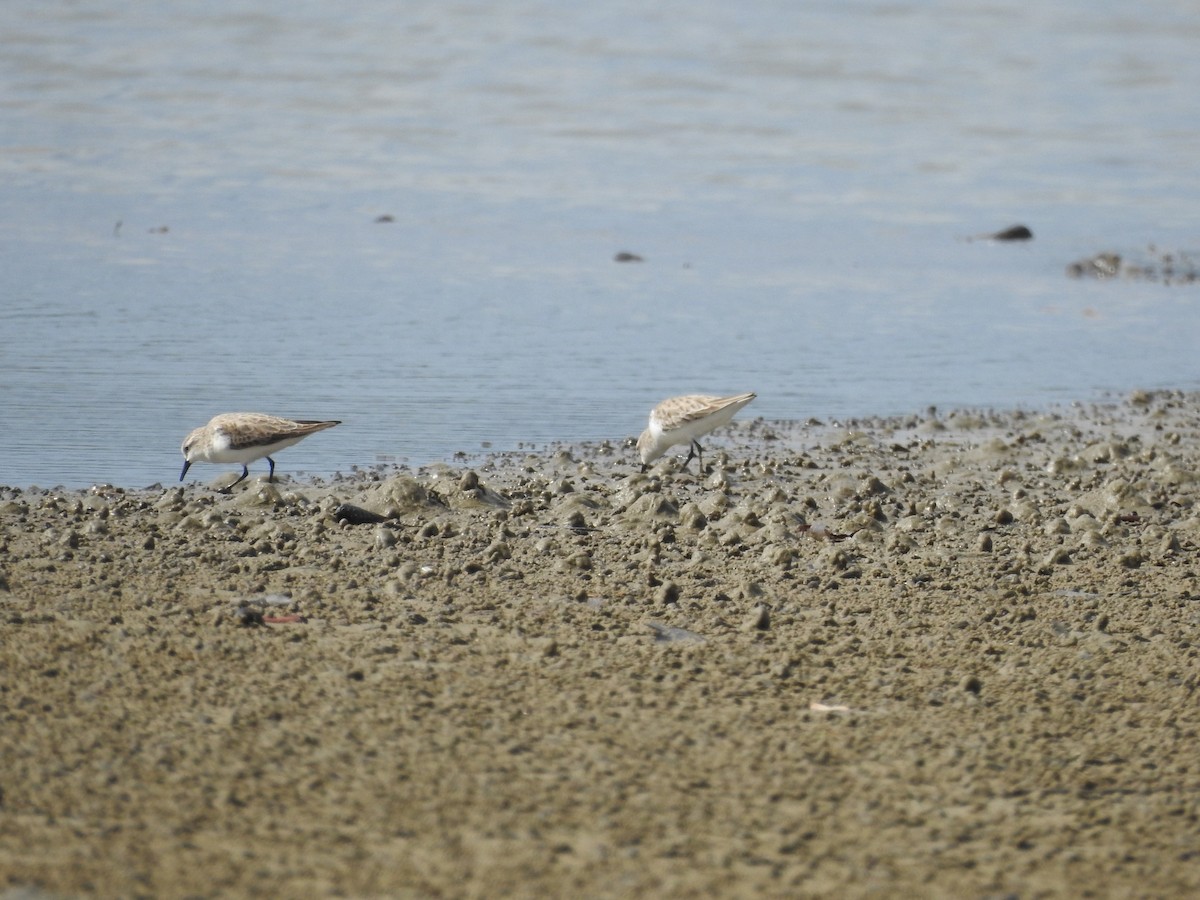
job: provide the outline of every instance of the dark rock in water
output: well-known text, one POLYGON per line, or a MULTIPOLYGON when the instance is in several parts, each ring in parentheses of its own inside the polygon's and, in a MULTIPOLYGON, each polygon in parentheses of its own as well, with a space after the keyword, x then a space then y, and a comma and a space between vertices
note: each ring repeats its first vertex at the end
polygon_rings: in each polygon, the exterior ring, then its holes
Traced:
POLYGON ((623 251, 617 253, 614 257, 614 262, 641 262, 645 260, 639 254, 623 251))
POLYGON ((352 525, 381 523, 387 521, 387 517, 351 504, 341 504, 334 509, 333 514, 334 519, 339 522, 344 521, 352 525))
POLYGON ((966 238, 968 242, 979 240, 986 241, 997 241, 1006 242, 1032 240, 1033 232, 1026 226, 1019 223, 997 232, 974 235, 966 238))
POLYGON ((1034 237, 1032 231, 1025 225, 1018 224, 990 235, 991 239, 999 241, 1015 241, 1030 240, 1034 237))

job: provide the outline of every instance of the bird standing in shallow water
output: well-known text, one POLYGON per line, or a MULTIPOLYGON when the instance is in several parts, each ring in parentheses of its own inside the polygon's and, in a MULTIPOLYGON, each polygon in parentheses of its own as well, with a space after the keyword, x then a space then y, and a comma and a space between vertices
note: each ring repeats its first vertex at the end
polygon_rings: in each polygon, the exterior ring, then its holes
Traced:
POLYGON ((693 456, 699 457, 699 471, 703 475, 702 449, 698 438, 730 422, 739 410, 756 398, 756 394, 751 392, 733 396, 723 397, 704 395, 688 395, 669 398, 661 402, 651 411, 648 426, 639 437, 637 446, 644 473, 650 463, 662 456, 672 445, 690 443, 689 453, 683 465, 685 469, 693 456))
POLYGON ((228 413, 215 416, 207 424, 191 431, 180 448, 185 460, 179 481, 183 480, 189 468, 194 462, 237 463, 243 466, 242 475, 227 487, 226 492, 248 476, 248 463, 265 457, 270 465, 268 481, 272 482, 275 465, 272 454, 292 445, 311 434, 340 424, 340 420, 292 420, 260 413, 228 413))

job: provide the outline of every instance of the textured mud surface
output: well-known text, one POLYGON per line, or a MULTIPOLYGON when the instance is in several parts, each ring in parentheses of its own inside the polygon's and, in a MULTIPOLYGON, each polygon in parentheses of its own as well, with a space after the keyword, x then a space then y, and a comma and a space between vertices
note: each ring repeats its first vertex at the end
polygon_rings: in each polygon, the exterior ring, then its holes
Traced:
POLYGON ((247 481, 225 496, 204 485, 135 492, 0 492, 0 894, 133 896, 683 896, 687 895, 1182 896, 1200 893, 1200 585, 1200 397, 1142 393, 1105 407, 807 425, 746 421, 708 441, 703 481, 668 459, 643 476, 625 446, 567 447, 537 455, 480 459, 435 472, 378 472, 320 485, 247 481), (350 506, 387 519, 349 525, 350 506))

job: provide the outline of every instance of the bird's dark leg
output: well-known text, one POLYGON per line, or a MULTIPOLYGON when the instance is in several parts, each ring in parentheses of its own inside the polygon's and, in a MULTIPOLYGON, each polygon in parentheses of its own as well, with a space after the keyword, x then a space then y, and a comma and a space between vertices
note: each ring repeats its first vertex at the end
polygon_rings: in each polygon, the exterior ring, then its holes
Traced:
POLYGON ((271 457, 267 456, 266 458, 269 464, 269 475, 268 482, 273 484, 273 475, 275 466, 275 462, 271 457))
POLYGON ((689 452, 681 468, 682 470, 686 471, 687 467, 691 460, 695 455, 696 442, 694 440, 689 446, 689 452))
POLYGON ((243 473, 233 482, 218 491, 219 493, 226 494, 231 493, 233 487, 248 477, 248 467, 244 463, 243 468, 243 473))
MULTIPOLYGON (((704 474, 704 470, 702 454, 702 447, 697 440, 693 440, 692 445, 693 450, 698 459, 699 473, 702 477, 704 474)), ((691 457, 691 453, 689 453, 689 460, 691 457)))

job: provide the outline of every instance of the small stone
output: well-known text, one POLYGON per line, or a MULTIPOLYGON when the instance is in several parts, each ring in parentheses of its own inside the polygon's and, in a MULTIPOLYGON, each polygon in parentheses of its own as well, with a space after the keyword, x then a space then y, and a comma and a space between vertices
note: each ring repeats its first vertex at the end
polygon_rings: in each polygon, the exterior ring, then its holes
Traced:
POLYGON ((243 627, 253 627, 263 625, 263 615, 261 611, 245 606, 239 606, 234 610, 233 615, 235 622, 243 627))
POLYGON ((701 531, 708 526, 708 520, 702 511, 694 504, 689 504, 682 512, 681 518, 683 527, 690 530, 697 531, 701 531))
POLYGON ((753 608, 750 615, 745 622, 743 626, 744 630, 750 631, 754 630, 765 631, 770 628, 770 612, 768 607, 764 604, 759 604, 753 608))
POLYGON ((1144 561, 1142 554, 1137 551, 1133 551, 1120 556, 1119 563, 1122 567, 1130 569, 1136 569, 1140 567, 1144 561))
POLYGON ((869 476, 859 487, 859 492, 864 495, 877 495, 890 493, 891 489, 876 476, 869 476))
MULTIPOLYGON (((571 568, 583 571, 591 570, 593 566, 593 560, 591 554, 585 551, 581 551, 573 554, 566 559, 566 564, 571 568)), ((672 599, 664 602, 674 602, 672 599)), ((676 597, 678 592, 676 588, 676 597)))
POLYGON ((1058 548, 1048 553, 1044 561, 1044 566, 1065 565, 1070 564, 1072 561, 1070 554, 1065 548, 1058 548))
POLYGON ((760 583, 751 581, 743 584, 737 591, 737 596, 742 599, 751 599, 764 597, 766 592, 760 583))
POLYGON ((512 547, 506 542, 501 540, 494 542, 485 549, 484 556, 488 561, 494 563, 512 558, 512 547))
POLYGON ((662 605, 672 605, 677 603, 680 595, 680 589, 674 582, 668 581, 661 586, 656 597, 658 603, 662 605))
POLYGON ((795 555, 791 548, 783 545, 775 544, 768 546, 763 552, 762 558, 765 563, 786 569, 791 567, 794 559, 795 555))
POLYGON ((386 521, 386 517, 377 513, 349 504, 341 504, 334 508, 332 515, 334 520, 338 522, 345 522, 352 525, 378 523, 386 521))

